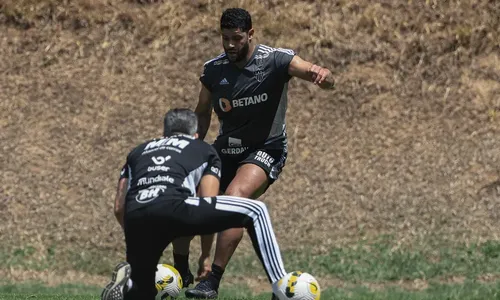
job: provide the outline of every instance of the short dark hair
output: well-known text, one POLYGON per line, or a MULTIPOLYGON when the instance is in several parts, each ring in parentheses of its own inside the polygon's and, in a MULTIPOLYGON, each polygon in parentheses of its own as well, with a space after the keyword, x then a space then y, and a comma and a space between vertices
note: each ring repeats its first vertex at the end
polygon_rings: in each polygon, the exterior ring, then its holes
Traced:
POLYGON ((221 29, 233 29, 237 28, 244 32, 248 32, 252 27, 252 22, 250 13, 244 9, 240 8, 227 8, 223 13, 220 20, 220 25, 221 29))
POLYGON ((169 110, 165 115, 164 120, 164 136, 169 136, 175 134, 182 134, 193 135, 197 132, 198 126, 198 120, 196 114, 192 110, 185 108, 177 108, 169 110))

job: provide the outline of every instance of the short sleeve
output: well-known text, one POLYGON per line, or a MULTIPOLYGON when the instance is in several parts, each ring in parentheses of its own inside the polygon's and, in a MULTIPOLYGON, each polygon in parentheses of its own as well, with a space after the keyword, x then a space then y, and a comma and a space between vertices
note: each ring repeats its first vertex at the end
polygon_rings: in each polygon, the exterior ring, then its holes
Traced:
POLYGON ((208 145, 206 145, 210 148, 207 160, 207 167, 206 167, 203 175, 213 175, 217 177, 219 180, 221 177, 221 168, 222 166, 220 158, 215 150, 212 146, 208 145))
POLYGON ((274 58, 276 67, 278 71, 285 75, 285 78, 291 78, 288 74, 288 68, 290 64, 290 63, 295 55, 295 53, 292 49, 287 49, 279 48, 274 51, 274 58))
POLYGON ((211 92, 212 92, 212 87, 210 81, 209 69, 208 64, 205 64, 204 67, 203 71, 199 78, 200 82, 211 92))
POLYGON ((126 178, 129 178, 129 165, 126 163, 125 163, 122 168, 120 172, 119 180, 126 178))

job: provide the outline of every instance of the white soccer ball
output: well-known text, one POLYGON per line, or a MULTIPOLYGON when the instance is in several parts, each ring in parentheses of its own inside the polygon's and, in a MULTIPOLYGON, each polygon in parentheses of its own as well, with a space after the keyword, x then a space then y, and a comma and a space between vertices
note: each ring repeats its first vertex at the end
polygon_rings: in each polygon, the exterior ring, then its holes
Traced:
POLYGON ((294 271, 289 273, 279 281, 277 286, 278 290, 278 298, 285 300, 291 299, 296 300, 320 300, 320 296, 321 292, 320 287, 318 282, 311 274, 303 272, 298 271, 294 271))
POLYGON ((156 298, 158 300, 163 300, 176 298, 180 293, 183 286, 182 278, 178 271, 174 267, 167 264, 158 264, 155 279, 155 285, 158 292, 156 298))

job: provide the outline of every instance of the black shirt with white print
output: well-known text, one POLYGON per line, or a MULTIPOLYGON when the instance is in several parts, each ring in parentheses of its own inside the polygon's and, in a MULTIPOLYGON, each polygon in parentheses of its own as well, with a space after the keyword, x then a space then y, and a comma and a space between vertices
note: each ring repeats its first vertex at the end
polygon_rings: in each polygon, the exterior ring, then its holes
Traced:
POLYGON ((211 102, 220 122, 219 134, 214 144, 220 152, 239 153, 239 151, 223 151, 227 148, 242 149, 275 141, 286 141, 286 133, 285 118, 288 98, 287 93, 289 81, 292 77, 287 72, 295 53, 292 49, 273 48, 262 44, 258 44, 244 68, 239 68, 229 61, 224 53, 206 62, 200 80, 211 93, 211 102))
POLYGON ((197 188, 203 176, 209 174, 213 175, 220 179, 221 167, 221 162, 217 153, 213 147, 200 139, 185 135, 172 135, 174 136, 150 140, 139 145, 128 154, 126 163, 121 171, 120 178, 129 178, 129 184, 126 199, 126 211, 132 211, 160 201, 183 200, 187 198, 196 196, 197 188))

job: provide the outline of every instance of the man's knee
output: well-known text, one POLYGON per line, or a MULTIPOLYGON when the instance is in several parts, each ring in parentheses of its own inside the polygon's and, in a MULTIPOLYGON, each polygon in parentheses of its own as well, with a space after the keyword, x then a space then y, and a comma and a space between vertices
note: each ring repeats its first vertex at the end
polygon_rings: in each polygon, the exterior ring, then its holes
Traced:
POLYGON ((255 191, 249 186, 247 186, 239 184, 231 184, 226 190, 225 195, 233 196, 238 197, 251 198, 251 197, 255 191))
POLYGON ((226 195, 230 196, 241 197, 249 199, 255 199, 259 197, 263 194, 267 187, 267 183, 266 181, 263 185, 257 188, 252 187, 252 185, 242 184, 236 183, 232 184, 226 189, 225 194, 226 195))
POLYGON ((242 239, 244 232, 244 231, 243 227, 238 227, 234 228, 230 228, 219 233, 218 235, 218 239, 224 239, 230 241, 228 242, 233 242, 237 243, 242 239))

